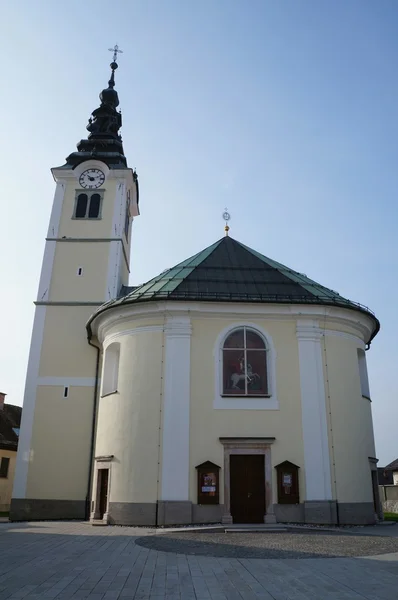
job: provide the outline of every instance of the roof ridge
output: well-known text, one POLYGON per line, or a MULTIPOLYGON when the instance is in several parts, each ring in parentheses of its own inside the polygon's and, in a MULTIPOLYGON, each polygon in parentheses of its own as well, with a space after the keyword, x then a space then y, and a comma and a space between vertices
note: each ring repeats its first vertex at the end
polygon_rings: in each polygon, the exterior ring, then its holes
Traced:
POLYGON ((328 287, 317 282, 306 275, 288 267, 287 266, 272 259, 245 245, 240 242, 237 242, 248 251, 259 258, 265 261, 270 266, 278 270, 283 270, 284 275, 293 281, 301 285, 308 291, 316 296, 315 292, 311 288, 327 291, 332 297, 337 297, 343 300, 343 301, 352 302, 351 300, 342 296, 337 292, 328 287))
POLYGON ((182 277, 180 281, 176 276, 177 272, 171 279, 166 276, 177 269, 190 269, 190 273, 196 267, 200 265, 215 248, 219 245, 223 238, 222 238, 210 246, 179 263, 163 271, 149 280, 137 286, 126 295, 120 299, 122 303, 128 300, 131 294, 139 293, 146 285, 149 289, 145 292, 149 292, 150 288, 163 280, 170 281, 174 278, 176 281, 173 290, 168 291, 174 291, 184 279, 182 277), (192 265, 188 264, 192 262, 202 255, 203 255, 198 263, 191 266, 192 265))

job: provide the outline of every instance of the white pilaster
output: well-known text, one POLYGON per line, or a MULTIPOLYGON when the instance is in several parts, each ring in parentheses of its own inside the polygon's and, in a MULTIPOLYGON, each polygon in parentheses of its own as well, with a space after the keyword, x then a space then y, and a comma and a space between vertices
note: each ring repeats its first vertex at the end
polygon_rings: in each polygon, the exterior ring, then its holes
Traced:
POLYGON ((41 352, 46 312, 46 306, 36 306, 32 334, 25 387, 23 407, 15 474, 13 488, 13 498, 25 498, 29 463, 31 459, 31 444, 33 423, 36 399, 37 381, 39 370, 41 352))
POLYGON ((105 294, 105 300, 116 298, 120 290, 121 280, 120 282, 121 262, 123 259, 122 240, 124 219, 125 215, 126 197, 125 190, 126 188, 124 180, 118 180, 117 184, 111 235, 113 237, 119 237, 120 241, 110 241, 107 278, 105 294))
MULTIPOLYGON (((26 490, 29 462, 31 458, 31 444, 33 423, 36 399, 37 382, 38 378, 46 312, 46 306, 36 306, 32 332, 25 387, 22 416, 15 475, 13 489, 13 498, 25 498, 26 490)), ((49 295, 56 245, 56 241, 46 241, 37 299, 39 300, 48 299, 49 295)), ((49 225, 47 237, 57 237, 58 233, 64 197, 66 182, 60 178, 57 182, 49 225)))
MULTIPOLYGON (((53 267, 56 246, 56 242, 47 240, 45 246, 37 299, 39 301, 48 300, 49 296, 49 291, 53 267)), ((50 238, 56 238, 58 234, 66 183, 62 180, 57 181, 52 210, 47 235, 50 238)))
POLYGON ((299 353, 302 415, 302 424, 303 432, 306 490, 306 500, 332 500, 331 483, 331 476, 326 409, 325 387, 321 347, 322 334, 317 321, 306 319, 297 322, 297 334, 299 353))
POLYGON ((176 316, 167 318, 165 333, 164 386, 163 407, 163 434, 161 492, 161 500, 189 501, 189 465, 190 391, 190 367, 191 322, 189 317, 176 316))

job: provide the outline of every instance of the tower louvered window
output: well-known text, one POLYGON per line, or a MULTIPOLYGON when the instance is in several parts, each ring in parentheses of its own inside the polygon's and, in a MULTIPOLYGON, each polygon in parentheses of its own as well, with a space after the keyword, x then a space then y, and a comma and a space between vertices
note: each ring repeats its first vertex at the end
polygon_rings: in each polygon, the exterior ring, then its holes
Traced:
POLYGON ((74 219, 101 219, 102 198, 102 194, 98 192, 94 192, 92 193, 78 193, 75 202, 74 219))

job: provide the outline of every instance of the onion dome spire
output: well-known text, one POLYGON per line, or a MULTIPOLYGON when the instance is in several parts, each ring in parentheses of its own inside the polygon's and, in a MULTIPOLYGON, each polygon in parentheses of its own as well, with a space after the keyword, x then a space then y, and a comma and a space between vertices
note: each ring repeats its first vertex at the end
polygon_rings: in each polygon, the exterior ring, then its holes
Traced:
MULTIPOLYGON (((110 65, 111 69, 111 76, 108 82, 108 88, 103 90, 100 95, 101 104, 105 104, 111 106, 115 108, 119 105, 119 99, 116 90, 114 90, 115 82, 115 71, 118 67, 117 60, 117 53, 123 53, 116 44, 114 48, 109 49, 109 51, 113 52, 113 60, 110 65)), ((86 128, 90 131, 89 127, 86 128)))
POLYGON ((122 139, 118 131, 122 125, 122 118, 121 113, 116 109, 119 105, 119 100, 117 92, 114 88, 115 86, 115 72, 118 67, 116 60, 118 53, 123 53, 116 44, 110 51, 113 52, 113 59, 110 65, 111 71, 111 75, 108 83, 108 87, 102 90, 99 97, 101 103, 99 107, 93 111, 86 128, 89 133, 88 138, 80 141, 77 146, 78 152, 73 153, 67 157, 67 163, 65 166, 74 168, 78 164, 91 158, 96 158, 103 161, 111 168, 127 168, 127 163, 123 150, 122 139))

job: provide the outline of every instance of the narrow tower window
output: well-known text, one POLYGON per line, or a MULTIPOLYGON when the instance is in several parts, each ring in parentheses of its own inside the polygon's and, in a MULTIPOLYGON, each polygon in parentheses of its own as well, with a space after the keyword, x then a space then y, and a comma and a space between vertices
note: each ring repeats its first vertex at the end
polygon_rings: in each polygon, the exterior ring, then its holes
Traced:
POLYGON ((87 210, 88 198, 87 194, 79 194, 77 198, 76 209, 75 214, 75 218, 85 218, 87 210))
POLYGON ((78 267, 77 274, 78 276, 82 276, 83 272, 83 268, 82 267, 78 267))
POLYGON ((125 222, 124 229, 126 240, 128 241, 130 222, 130 190, 128 190, 127 194, 126 209, 125 222))
POLYGON ((64 389, 63 397, 66 398, 68 397, 69 391, 69 387, 65 386, 64 389))
POLYGON ((126 211, 125 222, 124 231, 127 242, 128 240, 128 239, 130 223, 129 207, 127 204, 126 211))

